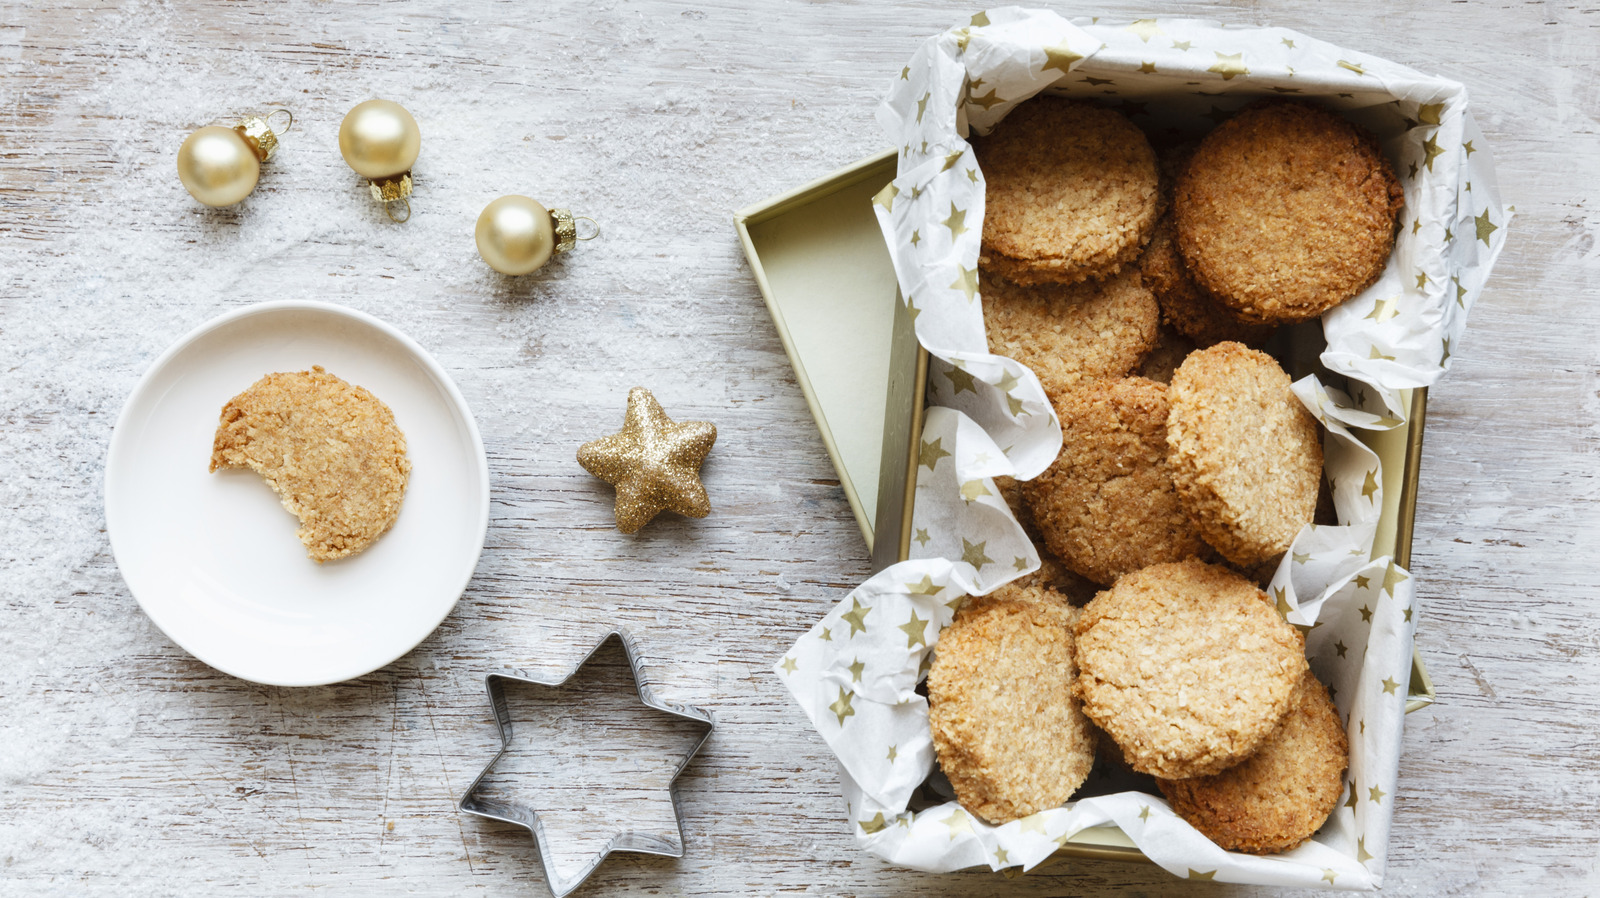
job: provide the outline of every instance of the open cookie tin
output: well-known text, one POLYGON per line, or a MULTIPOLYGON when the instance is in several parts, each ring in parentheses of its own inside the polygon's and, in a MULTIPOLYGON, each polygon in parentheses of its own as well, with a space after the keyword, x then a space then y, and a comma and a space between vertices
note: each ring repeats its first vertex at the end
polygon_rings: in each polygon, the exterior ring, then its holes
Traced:
MULTIPOLYGON (((896 152, 890 149, 736 213, 735 224, 750 265, 877 570, 908 557, 929 356, 916 339, 872 205, 872 197, 896 176, 896 152)), ((1374 558, 1391 554, 1398 565, 1409 566, 1427 400, 1426 388, 1402 392, 1411 412, 1407 424, 1389 431, 1352 431, 1381 458, 1384 501, 1373 549, 1374 558)), ((1129 860, 1145 858, 1121 833, 1097 829, 1082 832, 1059 850, 1064 855, 1129 860)), ((1292 328, 1280 359, 1293 379, 1317 369, 1323 346, 1319 322, 1292 328)), ((1436 691, 1422 660, 1414 653, 1406 707, 1408 713, 1433 703, 1436 691)))

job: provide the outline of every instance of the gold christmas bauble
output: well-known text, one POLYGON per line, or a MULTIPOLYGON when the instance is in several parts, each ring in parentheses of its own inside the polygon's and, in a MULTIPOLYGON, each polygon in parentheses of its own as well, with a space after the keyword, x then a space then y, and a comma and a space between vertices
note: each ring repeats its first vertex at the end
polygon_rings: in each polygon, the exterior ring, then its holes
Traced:
POLYGON ((235 129, 218 126, 208 126, 197 130, 185 140, 178 151, 177 164, 180 180, 191 195, 205 205, 216 207, 233 205, 244 199, 256 186, 260 171, 260 158, 241 133, 235 129))
POLYGON ((479 254, 496 271, 513 276, 531 273, 544 265, 556 250, 556 237, 553 216, 543 205, 526 196, 510 195, 498 198, 485 207, 476 222, 475 237, 479 254))
POLYGON ((339 130, 339 145, 342 156, 352 169, 364 177, 375 180, 395 178, 410 170, 420 152, 420 131, 414 118, 400 105, 391 101, 375 99, 358 104, 345 117, 339 130))

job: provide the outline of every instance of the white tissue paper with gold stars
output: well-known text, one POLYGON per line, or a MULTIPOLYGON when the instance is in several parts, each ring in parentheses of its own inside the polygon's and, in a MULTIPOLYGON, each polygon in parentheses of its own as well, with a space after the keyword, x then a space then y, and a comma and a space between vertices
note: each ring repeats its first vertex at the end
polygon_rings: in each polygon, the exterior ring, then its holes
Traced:
POLYGON ((892 862, 924 871, 1035 866, 1088 828, 1116 826, 1156 863, 1178 876, 1239 883, 1369 890, 1382 884, 1411 666, 1416 591, 1410 577, 1388 557, 1370 558, 1384 499, 1379 457, 1350 432, 1398 428, 1409 411, 1401 391, 1431 384, 1447 369, 1471 308, 1502 246, 1511 213, 1500 205, 1488 152, 1468 112, 1462 85, 1282 29, 1233 27, 1193 19, 1066 20, 1050 12, 994 9, 925 42, 895 79, 879 117, 900 151, 898 177, 874 202, 919 340, 931 354, 929 402, 919 456, 911 558, 871 577, 803 636, 775 668, 809 718, 839 757, 850 826, 867 851, 892 862), (1281 614, 1304 632, 1312 669, 1331 689, 1350 740, 1350 763, 1340 804, 1313 840, 1284 854, 1262 857, 1222 850, 1178 817, 1158 795, 1138 792, 1093 795, 997 827, 951 802, 911 805, 936 766, 925 698, 917 693, 941 634, 963 601, 1038 569, 1039 556, 1000 496, 993 477, 1032 478, 1047 468, 1061 446, 1060 428, 1036 377, 1023 364, 987 353, 978 270, 985 182, 966 135, 986 133, 1020 102, 1044 91, 1108 103, 1145 128, 1200 132, 1256 98, 1290 96, 1326 104, 1377 135, 1405 188, 1397 243, 1383 277, 1365 292, 1323 316, 1325 377, 1303 376, 1293 390, 1325 427, 1325 457, 1339 524, 1303 528, 1268 586, 1281 614))

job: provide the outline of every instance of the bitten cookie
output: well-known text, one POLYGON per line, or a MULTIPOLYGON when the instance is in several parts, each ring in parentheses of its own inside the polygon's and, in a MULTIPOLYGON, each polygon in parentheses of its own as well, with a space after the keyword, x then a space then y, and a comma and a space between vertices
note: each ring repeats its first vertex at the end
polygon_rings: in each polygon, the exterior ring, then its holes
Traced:
POLYGON ((1265 741, 1290 708, 1297 685, 1308 670, 1300 635, 1279 616, 1256 585, 1219 566, 1190 561, 1156 565, 1124 576, 1085 607, 1076 627, 1079 673, 1075 688, 1087 715, 1116 741, 1130 767, 1169 780, 1216 774, 1249 756, 1265 741))
POLYGON ((1348 740, 1326 687, 1308 672, 1297 689, 1295 705, 1281 724, 1252 756, 1235 766, 1214 775, 1174 781, 1158 780, 1158 786, 1177 814, 1224 849, 1264 854, 1289 850, 1307 841, 1324 823, 1339 801, 1348 760, 1348 740))
POLYGON ((1025 287, 1000 281, 990 281, 981 297, 989 351, 1017 360, 1035 372, 1047 394, 1052 397, 1086 378, 1119 377, 1134 369, 1154 345, 1158 335, 1159 307, 1135 270, 1130 268, 1110 278, 1065 287, 1053 285, 1025 287))
POLYGON ((1206 540, 1233 564, 1249 569, 1286 550, 1302 526, 1313 521, 1324 459, 1316 422, 1290 389, 1290 380, 1275 360, 1263 353, 1230 341, 1190 354, 1172 377, 1166 439, 1172 477, 1184 508, 1206 540))
POLYGON ((1329 110, 1299 102, 1264 101, 1248 107, 1206 135, 1178 176, 1173 205, 1179 248, 1197 284, 1245 320, 1258 323, 1285 323, 1310 319, 1354 296, 1378 278, 1392 249, 1404 191, 1374 137, 1329 110))
POLYGON ((1021 104, 986 137, 973 142, 986 182, 982 264, 986 272, 1020 284, 1067 283, 1108 276, 1135 259, 1149 238, 1158 213, 1158 173, 1155 155, 1143 133, 1119 112, 1047 95, 1021 104))
POLYGON ((309 371, 270 373, 230 400, 222 409, 209 468, 247 467, 261 475, 281 499, 283 506, 301 520, 298 536, 311 558, 319 563, 361 553, 391 527, 398 515, 410 472, 405 439, 388 407, 365 388, 352 385, 316 366, 309 371))
POLYGON ((1099 584, 1109 584, 1125 573, 1153 564, 1209 554, 1209 548, 1184 511, 1169 472, 1167 458, 1167 387, 1142 378, 1091 381, 1060 393, 1053 399, 1063 434, 1063 449, 1049 469, 1022 487, 1023 497, 1048 547, 1070 569, 1099 584))
POLYGON ((964 807, 991 823, 999 824, 1064 804, 1084 781, 1094 761, 1094 735, 1071 690, 1074 675, 1072 624, 1078 612, 1051 590, 1003 587, 990 596, 969 599, 940 636, 928 681, 930 725, 939 763, 964 807))

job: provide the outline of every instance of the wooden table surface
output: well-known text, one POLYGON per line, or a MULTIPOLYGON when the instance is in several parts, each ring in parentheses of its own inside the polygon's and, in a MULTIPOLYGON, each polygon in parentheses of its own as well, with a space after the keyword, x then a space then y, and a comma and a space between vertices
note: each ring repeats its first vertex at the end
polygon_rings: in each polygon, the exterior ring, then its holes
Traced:
MULTIPOLYGON (((526 832, 458 814, 454 802, 497 744, 480 677, 503 664, 554 669, 570 663, 615 622, 636 632, 662 695, 714 709, 719 727, 680 783, 688 853, 680 860, 621 855, 608 859, 582 894, 1218 895, 1263 890, 1178 883, 1154 866, 1066 861, 1014 880, 980 872, 938 877, 897 870, 859 851, 846 828, 833 760, 769 669, 784 648, 869 571, 865 549, 733 233, 731 212, 880 149, 874 103, 919 41, 974 11, 962 3, 639 2, 244 2, 0 3, 0 527, 0 894, 159 895, 294 893, 542 894, 542 878, 526 832), (464 597, 436 633, 396 663, 346 684, 301 690, 260 686, 219 674, 177 648, 142 614, 119 575, 105 536, 101 478, 113 420, 140 373, 178 336, 219 312, 273 297, 317 297, 371 312, 414 336, 451 372, 476 413, 489 454, 493 499, 486 549, 464 597), (716 510, 706 521, 660 520, 630 539, 609 528, 611 492, 574 465, 577 444, 615 429, 631 385, 650 385, 672 416, 715 421, 722 434, 704 473, 716 510), (291 106, 299 122, 242 208, 208 212, 180 189, 172 159, 184 135, 214 119, 274 106, 291 106), (595 217, 605 233, 535 278, 503 279, 478 262, 468 233, 489 198, 520 191, 595 217), (373 95, 403 102, 423 125, 413 221, 387 222, 337 155, 335 132, 344 111, 373 95)), ((1438 704, 1409 718, 1386 894, 1600 895, 1600 615, 1597 611, 1600 293, 1600 8, 1584 4, 1262 0, 1160 9, 1117 2, 1063 9, 1070 14, 1185 14, 1289 27, 1463 81, 1519 217, 1449 375, 1431 394, 1413 564, 1423 608, 1417 643, 1438 685, 1438 704)))

